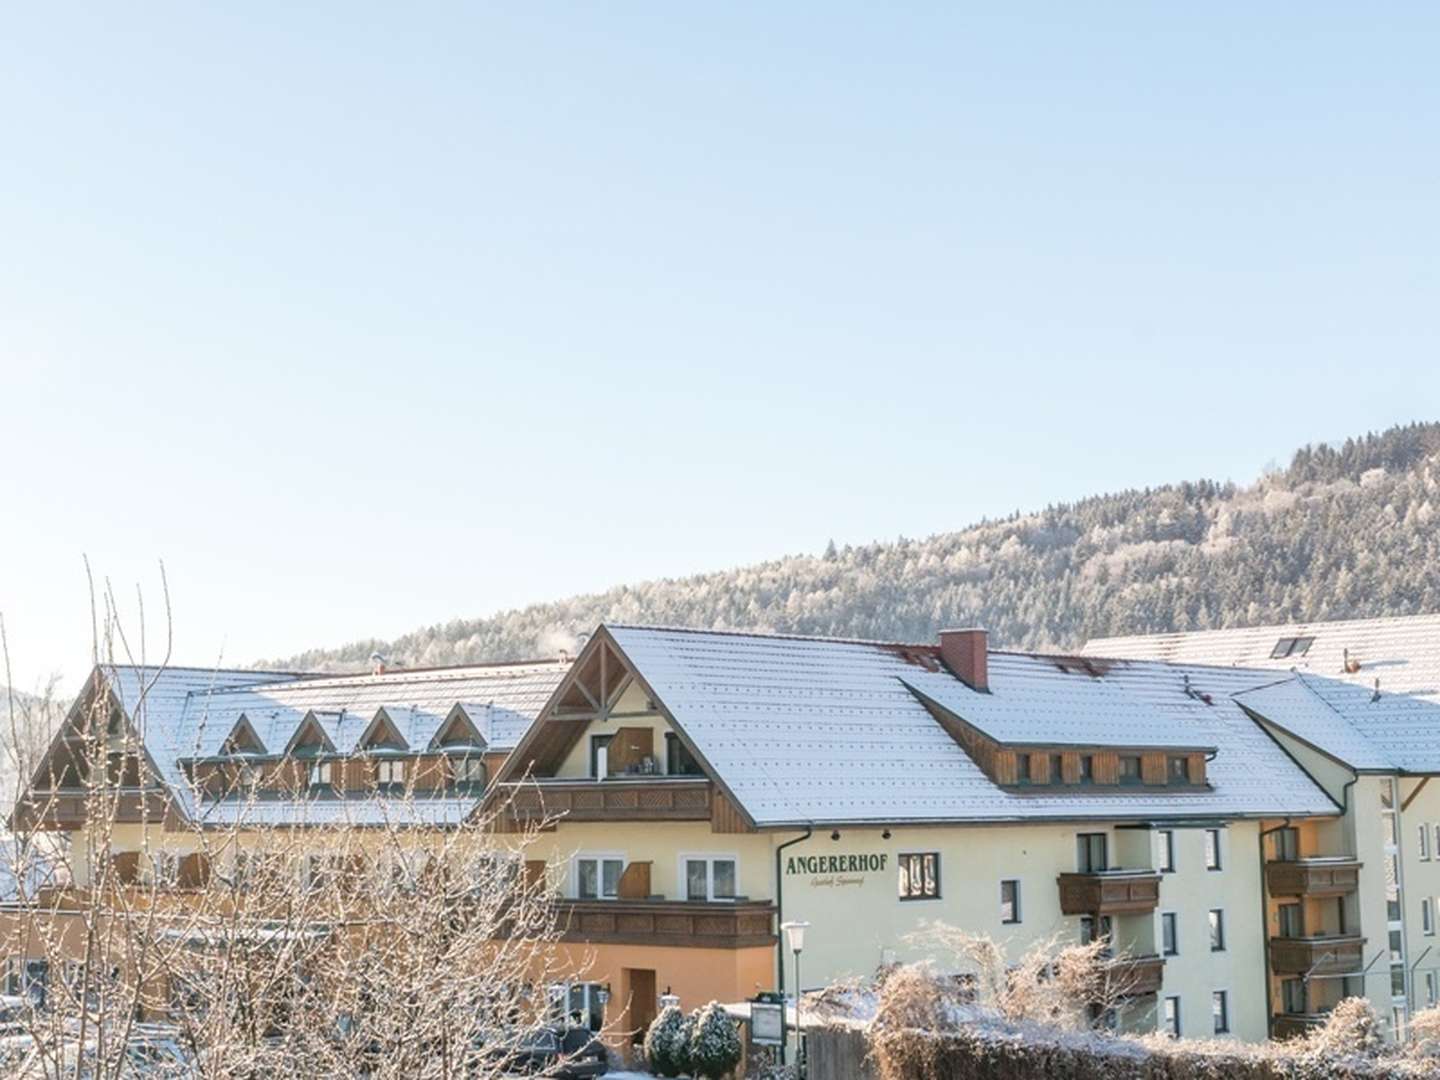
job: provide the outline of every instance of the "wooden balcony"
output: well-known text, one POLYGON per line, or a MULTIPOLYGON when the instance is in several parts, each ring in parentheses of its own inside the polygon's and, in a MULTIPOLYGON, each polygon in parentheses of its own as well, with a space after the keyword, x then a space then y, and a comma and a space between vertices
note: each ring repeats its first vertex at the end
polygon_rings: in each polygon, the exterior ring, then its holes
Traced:
POLYGON ((767 901, 697 902, 662 900, 566 900, 558 901, 562 940, 598 944, 654 945, 731 949, 774 945, 776 940, 774 928, 775 905, 767 901))
POLYGON ((1062 914, 1067 915, 1114 915, 1151 913, 1158 907, 1161 874, 1154 871, 1111 870, 1093 873, 1065 873, 1058 876, 1062 914))
POLYGON ((1323 1013, 1308 1013, 1302 1014, 1282 1013, 1271 1016, 1271 1037, 1277 1040, 1304 1038, 1316 1028, 1324 1025, 1328 1020, 1328 1015, 1323 1013))
MULTIPOLYGON (((53 830, 75 830, 83 827, 88 817, 90 796, 82 790, 60 789, 56 791, 38 791, 16 805, 14 813, 16 828, 36 827, 53 830)), ((118 823, 137 823, 164 824, 169 806, 169 798, 165 791, 156 789, 149 790, 131 789, 110 793, 107 798, 113 799, 113 820, 118 823)))
POLYGON ((1272 937, 1269 944, 1272 971, 1278 975, 1338 975, 1359 973, 1363 967, 1363 950, 1365 939, 1358 935, 1334 935, 1330 936, 1297 938, 1272 937))
POLYGON ((1151 954, 1116 957, 1110 961, 1107 972, 1110 985, 1128 999, 1158 994, 1162 985, 1165 961, 1162 956, 1151 954))
POLYGON ((712 785, 708 779, 691 777, 666 778, 653 777, 565 780, 544 779, 518 783, 513 786, 513 797, 503 810, 512 820, 521 821, 563 817, 568 821, 580 821, 709 820, 711 816, 712 785))
POLYGON ((1358 887, 1361 862, 1352 858, 1338 857, 1334 858, 1310 858, 1291 861, 1272 861, 1266 864, 1266 884, 1269 895, 1279 897, 1333 897, 1355 892, 1358 887))

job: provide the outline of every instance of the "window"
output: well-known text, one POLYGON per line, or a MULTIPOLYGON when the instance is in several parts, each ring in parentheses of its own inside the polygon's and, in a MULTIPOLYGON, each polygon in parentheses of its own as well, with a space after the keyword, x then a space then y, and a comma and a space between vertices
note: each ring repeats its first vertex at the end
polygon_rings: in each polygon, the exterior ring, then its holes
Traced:
POLYGON ((1228 1007, 1228 996, 1226 991, 1218 990, 1212 992, 1212 1006, 1213 1030, 1215 1034, 1224 1034, 1229 1032, 1228 1007))
POLYGON ((1179 996, 1169 996, 1164 999, 1163 1008, 1163 1030, 1173 1038, 1179 1038, 1181 1034, 1180 1001, 1179 996))
POLYGON ((1093 782, 1094 772, 1094 755, 1085 754, 1079 756, 1079 782, 1083 784, 1089 784, 1093 782))
POLYGON ((666 747, 666 775, 678 775, 695 776, 702 775, 702 771, 698 763, 675 732, 667 732, 665 737, 666 747))
POLYGON ((311 854, 306 857, 304 868, 304 886, 313 891, 318 891, 338 881, 344 866, 343 857, 329 854, 311 854))
POLYGON ((6 995, 27 997, 38 1007, 44 1007, 49 970, 48 960, 43 959, 25 959, 13 957, 7 961, 3 988, 6 995))
POLYGON ((316 788, 329 787, 332 782, 332 762, 328 760, 313 761, 309 767, 308 781, 309 787, 316 788))
POLYGON ((1119 783, 1124 784, 1139 784, 1141 780, 1141 758, 1137 755, 1120 755, 1119 760, 1119 783))
POLYGON ((1097 924, 1094 916, 1081 916, 1080 923, 1080 944, 1085 945, 1091 944, 1102 939, 1110 939, 1112 932, 1112 921, 1110 916, 1102 916, 1097 924))
POLYGON ((1315 639, 1312 635, 1311 636, 1280 638, 1271 653, 1271 659, 1283 659, 1289 657, 1301 657, 1307 654, 1315 639))
POLYGON ((939 882, 939 852, 923 853, 903 853, 898 856, 899 877, 898 884, 900 900, 938 899, 940 895, 939 882))
POLYGON ((1166 956, 1178 955, 1178 915, 1173 912, 1166 912, 1161 914, 1162 946, 1162 954, 1166 956))
POLYGON ((1429 839, 1430 831, 1428 826, 1422 824, 1418 826, 1419 852, 1419 858, 1423 861, 1428 861, 1430 857, 1429 839))
POLYGON ((598 1032, 604 1028, 604 987, 595 983, 557 983, 550 987, 551 1022, 563 1026, 572 1026, 598 1032))
POLYGON ((482 757, 474 756, 465 756, 453 760, 454 780, 457 786, 470 787, 485 787, 488 777, 488 771, 482 757))
POLYGON ((1305 980, 1298 978, 1284 980, 1282 984, 1282 1003, 1285 1012, 1291 1014, 1304 1014, 1308 1012, 1308 1007, 1305 980))
POLYGON ((1222 869, 1221 850, 1221 829, 1205 829, 1205 865, 1207 870, 1218 871, 1222 869))
POLYGON ((1077 871, 1081 873, 1100 873, 1108 869, 1108 856, 1107 833, 1079 833, 1077 837, 1077 871))
POLYGON ((1423 933, 1428 936, 1433 936, 1435 932, 1432 903, 1432 899, 1428 897, 1421 898, 1421 921, 1423 933))
POLYGON ((592 736, 590 740, 590 777, 598 779, 603 778, 609 775, 608 757, 608 747, 614 736, 610 734, 592 736))
POLYGON ((383 788, 404 788, 406 781, 406 763, 401 760, 381 759, 376 764, 376 776, 377 784, 383 788))
POLYGON ((1273 835, 1274 852, 1277 860, 1291 862, 1298 860, 1299 856, 1299 829, 1292 827, 1283 827, 1273 835))
POLYGON ((733 900, 737 894, 737 862, 733 856, 718 856, 698 855, 681 857, 681 864, 684 877, 683 888, 687 900, 696 901, 733 900))
POLYGON ((178 884, 179 876, 179 857, 177 853, 172 851, 158 850, 152 852, 150 856, 151 868, 151 880, 154 885, 164 888, 173 888, 178 884))
POLYGON ((1280 936, 1287 938, 1299 938, 1304 936, 1303 915, 1303 906, 1299 903, 1286 903, 1278 906, 1278 916, 1280 936))
POLYGON ((1020 890, 1019 880, 1001 880, 1001 920, 1003 924, 1017 924, 1021 922, 1020 890))
POLYGON ((1162 872, 1169 873, 1175 872, 1176 865, 1175 858, 1175 840, 1173 830, 1160 830, 1158 835, 1160 847, 1159 867, 1162 872))
POLYGON ((1169 782, 1173 784, 1180 784, 1187 783, 1189 778, 1187 758, 1180 756, 1172 756, 1167 759, 1167 765, 1169 782))
POLYGON ((1426 972, 1425 978, 1427 1005, 1432 1007, 1440 1003, 1440 973, 1433 970, 1426 972))
POLYGON ((1210 948, 1212 952, 1225 951, 1224 909, 1210 909, 1209 914, 1209 924, 1210 948))
POLYGON ((1388 942, 1391 964, 1401 963, 1403 959, 1403 932, 1399 929, 1389 929, 1388 934, 1388 942))
POLYGON ((1018 753, 1016 756, 1016 765, 1017 769, 1016 778, 1016 783, 1022 785, 1029 784, 1031 780, 1031 755, 1028 753, 1018 753))
POLYGON ((617 899, 619 895, 619 884, 624 868, 624 859, 620 856, 580 856, 575 859, 576 894, 579 899, 617 899))

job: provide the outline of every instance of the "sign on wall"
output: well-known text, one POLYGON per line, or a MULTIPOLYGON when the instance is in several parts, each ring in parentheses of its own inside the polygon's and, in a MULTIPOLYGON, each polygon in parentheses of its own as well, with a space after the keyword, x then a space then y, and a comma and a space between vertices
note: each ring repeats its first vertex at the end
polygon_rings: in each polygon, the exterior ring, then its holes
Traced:
POLYGON ((811 879, 809 883, 812 887, 856 887, 864 884, 868 875, 886 872, 889 853, 869 854, 851 854, 795 855, 787 857, 786 876, 808 875, 811 879))

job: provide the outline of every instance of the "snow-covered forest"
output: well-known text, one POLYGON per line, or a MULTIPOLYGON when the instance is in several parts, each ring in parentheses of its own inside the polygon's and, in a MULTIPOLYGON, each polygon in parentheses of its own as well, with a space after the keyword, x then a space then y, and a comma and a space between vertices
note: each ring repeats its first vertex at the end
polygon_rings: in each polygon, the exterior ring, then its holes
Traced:
POLYGON ((984 624, 998 644, 1011 647, 1076 647, 1089 636, 1315 619, 1440 612, 1440 423, 1426 423, 1297 451, 1289 465, 1244 486, 1203 481, 1098 496, 926 538, 839 547, 732 570, 648 582, 422 629, 391 642, 365 639, 337 649, 317 649, 282 661, 283 666, 331 669, 360 666, 377 648, 396 663, 423 666, 553 655, 604 620, 925 641, 946 625, 984 624))

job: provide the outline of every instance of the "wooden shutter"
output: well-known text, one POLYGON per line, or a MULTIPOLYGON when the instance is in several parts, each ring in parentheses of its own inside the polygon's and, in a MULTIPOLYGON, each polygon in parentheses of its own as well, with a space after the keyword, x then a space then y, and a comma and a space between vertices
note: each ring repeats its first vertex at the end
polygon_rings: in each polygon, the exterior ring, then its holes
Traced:
POLYGON ((618 888, 619 899, 647 899, 651 894, 651 861, 629 863, 622 874, 618 888))
POLYGON ((610 775, 615 775, 631 770, 638 770, 644 758, 654 756, 654 731, 650 728, 622 728, 617 730, 608 747, 608 762, 610 775))
POLYGON ((121 884, 136 884, 139 879, 139 862, 140 854, 137 850, 112 853, 111 860, 112 873, 121 884))
POLYGON ((208 856, 200 852, 193 852, 182 857, 179 862, 177 884, 182 888, 198 889, 207 886, 210 880, 210 865, 208 856))

